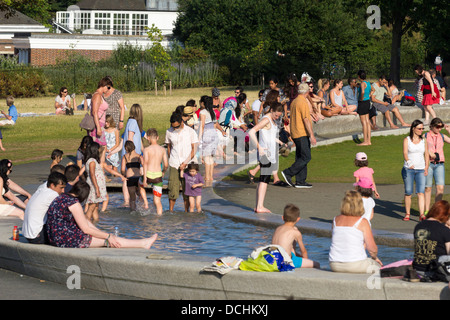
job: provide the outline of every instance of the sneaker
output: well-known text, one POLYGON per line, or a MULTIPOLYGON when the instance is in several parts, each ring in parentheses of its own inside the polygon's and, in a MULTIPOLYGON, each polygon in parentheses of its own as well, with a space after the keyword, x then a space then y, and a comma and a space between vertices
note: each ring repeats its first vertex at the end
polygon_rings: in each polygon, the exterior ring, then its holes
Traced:
POLYGON ((312 185, 306 182, 302 183, 295 183, 294 187, 297 188, 312 188, 312 185))
POLYGON ((284 179, 289 186, 294 186, 294 184, 291 179, 292 177, 284 173, 284 171, 281 171, 281 173, 284 179))

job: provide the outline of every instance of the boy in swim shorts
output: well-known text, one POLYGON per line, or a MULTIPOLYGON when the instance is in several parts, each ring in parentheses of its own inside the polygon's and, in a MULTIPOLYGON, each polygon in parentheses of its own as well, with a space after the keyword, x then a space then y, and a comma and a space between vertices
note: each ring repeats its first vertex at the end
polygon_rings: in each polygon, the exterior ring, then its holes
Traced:
POLYGON ((152 128, 147 131, 146 138, 150 145, 143 150, 144 162, 143 166, 144 170, 143 186, 146 187, 152 184, 153 192, 153 200, 157 210, 157 215, 162 215, 163 210, 162 207, 161 200, 163 184, 163 177, 168 167, 168 158, 166 149, 159 145, 158 142, 159 137, 156 129, 152 128))
POLYGON ((308 254, 302 240, 302 235, 296 226, 296 224, 300 219, 300 211, 298 207, 292 204, 287 204, 284 209, 283 218, 284 224, 278 227, 275 231, 272 238, 272 243, 283 247, 287 253, 291 253, 291 258, 293 261, 295 268, 320 268, 319 263, 308 259, 308 254), (296 242, 301 252, 301 256, 297 256, 295 253, 294 244, 296 242))

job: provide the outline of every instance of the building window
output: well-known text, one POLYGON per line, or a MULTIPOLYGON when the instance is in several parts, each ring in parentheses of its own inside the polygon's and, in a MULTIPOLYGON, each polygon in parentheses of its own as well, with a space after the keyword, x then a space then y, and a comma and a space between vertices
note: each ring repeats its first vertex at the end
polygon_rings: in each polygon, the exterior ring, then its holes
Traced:
POLYGON ((114 13, 113 30, 113 34, 118 35, 125 35, 129 34, 129 14, 119 13, 114 13))
POLYGON ((69 16, 70 16, 69 12, 57 12, 57 22, 64 26, 68 27, 69 25, 69 16))
POLYGON ((74 23, 74 30, 78 31, 82 31, 81 32, 85 30, 90 29, 90 25, 91 13, 89 12, 75 12, 74 23))
POLYGON ((146 34, 146 27, 148 27, 148 18, 147 14, 133 14, 132 17, 132 35, 142 35, 146 34))
POLYGON ((110 34, 111 32, 111 15, 110 13, 102 12, 96 12, 95 15, 94 24, 94 28, 98 30, 100 30, 105 34, 110 34))

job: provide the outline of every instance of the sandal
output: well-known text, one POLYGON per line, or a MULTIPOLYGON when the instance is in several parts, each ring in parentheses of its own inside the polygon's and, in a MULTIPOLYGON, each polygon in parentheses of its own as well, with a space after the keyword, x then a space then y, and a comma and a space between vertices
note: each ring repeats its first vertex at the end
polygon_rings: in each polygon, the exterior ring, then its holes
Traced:
POLYGON ((409 221, 410 219, 410 215, 409 214, 405 216, 402 220, 405 221, 409 221))
POLYGON ((247 172, 249 179, 250 183, 252 184, 256 183, 254 181, 255 176, 251 174, 249 170, 247 172))
POLYGON ((426 219, 426 216, 424 215, 420 215, 419 221, 422 221, 426 219))

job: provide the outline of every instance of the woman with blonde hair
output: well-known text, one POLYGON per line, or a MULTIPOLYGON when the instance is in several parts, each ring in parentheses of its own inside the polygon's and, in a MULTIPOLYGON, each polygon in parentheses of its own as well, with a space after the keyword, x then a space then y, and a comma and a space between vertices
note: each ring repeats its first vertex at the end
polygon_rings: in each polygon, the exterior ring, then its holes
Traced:
POLYGON ((333 219, 333 224, 331 244, 329 255, 330 269, 335 272, 358 273, 373 273, 374 270, 379 269, 382 264, 377 255, 378 251, 369 222, 363 216, 365 211, 360 193, 354 190, 346 192, 341 204, 341 214, 333 219), (367 250, 371 258, 367 257, 366 249, 367 250))
POLYGON ((125 147, 125 141, 132 141, 135 145, 135 149, 136 153, 141 154, 142 143, 142 139, 141 135, 143 131, 143 114, 142 107, 138 104, 133 104, 130 109, 129 113, 129 117, 126 125, 123 137, 122 156, 126 154, 125 147))

